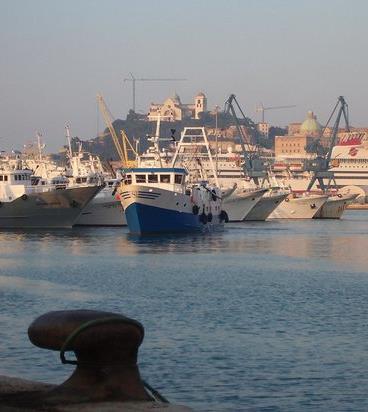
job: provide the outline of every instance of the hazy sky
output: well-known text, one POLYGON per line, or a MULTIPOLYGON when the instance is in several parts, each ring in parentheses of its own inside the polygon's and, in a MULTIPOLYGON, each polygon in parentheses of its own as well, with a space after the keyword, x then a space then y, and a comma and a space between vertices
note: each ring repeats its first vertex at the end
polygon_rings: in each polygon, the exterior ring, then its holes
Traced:
POLYGON ((368 64, 368 0, 238 0, 184 1, 62 0, 0 0, 0 149, 18 148, 32 139, 37 130, 41 131, 49 150, 55 150, 64 144, 64 123, 70 121, 72 133, 84 139, 95 137, 98 129, 103 130, 103 121, 97 114, 96 93, 101 91, 115 117, 124 118, 131 105, 131 84, 122 81, 131 72, 137 77, 186 77, 187 82, 137 83, 137 111, 147 113, 150 101, 159 102, 176 91, 184 103, 190 102, 199 90, 207 94, 209 108, 223 104, 230 93, 235 93, 249 116, 258 121, 255 106, 260 102, 267 106, 296 104, 296 109, 268 111, 266 120, 277 125, 303 120, 308 109, 314 110, 322 124, 326 120, 339 95, 344 95, 350 107, 351 123, 368 126, 367 88, 368 64))

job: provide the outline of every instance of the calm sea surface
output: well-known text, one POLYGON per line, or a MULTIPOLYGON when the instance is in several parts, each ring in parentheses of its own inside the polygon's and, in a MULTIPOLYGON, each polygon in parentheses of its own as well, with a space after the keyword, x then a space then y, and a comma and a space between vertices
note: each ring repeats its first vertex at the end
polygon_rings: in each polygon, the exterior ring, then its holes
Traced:
POLYGON ((143 378, 174 402, 182 403, 202 411, 368 411, 368 211, 348 211, 341 221, 279 221, 228 225, 223 232, 209 235, 177 236, 142 238, 131 237, 125 228, 81 228, 64 231, 0 231, 0 373, 43 381, 60 382, 72 372, 72 367, 61 365, 57 353, 34 347, 28 340, 27 327, 35 317, 51 310, 86 308, 120 312, 141 321, 145 327, 146 336, 139 353, 139 363, 143 378))

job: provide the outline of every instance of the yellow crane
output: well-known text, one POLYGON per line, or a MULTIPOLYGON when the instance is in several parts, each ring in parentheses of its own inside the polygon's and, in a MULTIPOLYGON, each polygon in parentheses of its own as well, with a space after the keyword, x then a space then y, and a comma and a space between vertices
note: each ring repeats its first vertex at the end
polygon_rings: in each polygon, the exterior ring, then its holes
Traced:
POLYGON ((124 130, 120 130, 122 141, 121 143, 116 132, 113 126, 113 117, 106 104, 101 94, 97 94, 97 102, 101 113, 104 119, 105 123, 108 128, 116 149, 120 159, 122 162, 122 166, 127 168, 136 166, 136 160, 130 160, 128 154, 128 150, 131 150, 135 157, 138 155, 136 151, 133 147, 129 140, 129 139, 124 130))

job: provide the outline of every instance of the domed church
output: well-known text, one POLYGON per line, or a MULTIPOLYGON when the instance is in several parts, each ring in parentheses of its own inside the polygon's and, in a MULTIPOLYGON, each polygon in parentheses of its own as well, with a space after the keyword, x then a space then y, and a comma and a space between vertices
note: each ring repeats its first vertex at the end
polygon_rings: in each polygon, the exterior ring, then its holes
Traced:
POLYGON ((301 125, 300 128, 299 133, 304 136, 321 137, 322 133, 322 128, 321 124, 317 121, 317 117, 316 116, 312 111, 308 111, 307 113, 307 117, 301 125))
POLYGON ((186 118, 190 118, 199 119, 200 113, 207 111, 207 99, 204 93, 201 92, 196 95, 194 99, 194 103, 188 104, 183 104, 179 96, 175 93, 173 96, 166 99, 163 104, 155 103, 151 103, 148 116, 148 121, 156 121, 159 113, 162 120, 174 122, 175 121, 180 121, 186 118))
POLYGON ((275 156, 281 158, 303 158, 307 156, 306 147, 312 143, 316 139, 322 138, 323 129, 316 116, 312 111, 308 111, 306 119, 301 123, 291 123, 288 128, 288 134, 284 136, 275 136, 275 156))

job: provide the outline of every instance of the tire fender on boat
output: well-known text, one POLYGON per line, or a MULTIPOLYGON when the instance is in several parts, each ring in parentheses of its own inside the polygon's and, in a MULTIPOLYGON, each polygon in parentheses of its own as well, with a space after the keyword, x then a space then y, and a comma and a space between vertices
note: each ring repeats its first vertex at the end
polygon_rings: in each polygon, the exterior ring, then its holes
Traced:
POLYGON ((203 212, 205 211, 203 211, 199 218, 201 223, 205 224, 203 225, 207 224, 208 220, 208 218, 206 214, 203 212))
POLYGON ((223 222, 227 223, 229 222, 229 218, 227 212, 223 210, 221 210, 219 217, 221 221, 225 221, 223 222))

